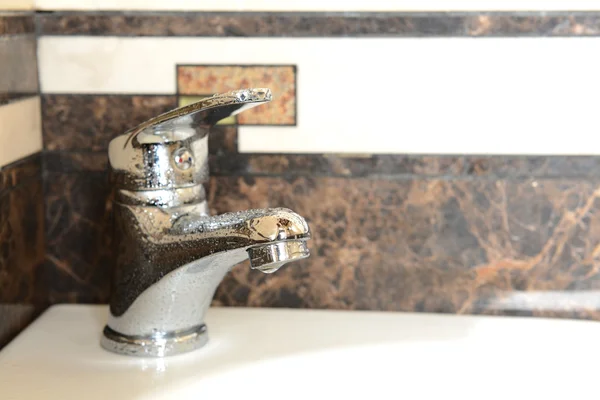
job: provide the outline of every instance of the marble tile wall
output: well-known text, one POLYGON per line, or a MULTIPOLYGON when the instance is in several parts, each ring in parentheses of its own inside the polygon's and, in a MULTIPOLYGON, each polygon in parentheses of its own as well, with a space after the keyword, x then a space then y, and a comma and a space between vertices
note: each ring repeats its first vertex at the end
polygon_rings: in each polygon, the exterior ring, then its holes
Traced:
MULTIPOLYGON (((209 201, 213 214, 258 207, 289 206, 308 218, 313 231, 312 256, 268 276, 250 271, 247 263, 234 269, 219 287, 213 304, 259 307, 299 307, 540 316, 600 320, 600 290, 599 148, 593 135, 597 57, 600 16, 599 12, 303 13, 59 11, 35 15, 39 43, 43 153, 15 163, 43 171, 35 189, 11 190, 5 204, 17 204, 30 212, 15 215, 28 221, 20 235, 41 245, 20 264, 0 265, 1 301, 41 304, 64 302, 104 303, 109 298, 112 249, 112 205, 108 175, 107 148, 110 139, 153 116, 212 93, 240 86, 274 86, 281 97, 272 105, 217 126, 211 135, 209 201), (381 62, 398 54, 402 62, 375 71, 363 49, 381 62), (378 113, 359 105, 379 101, 378 113), (323 52, 329 44, 342 53, 323 52), (25 200, 18 193, 35 194, 25 200), (341 89, 345 96, 331 99, 341 89)), ((0 30, 19 29, 31 22, 0 24, 0 30)))
MULTIPOLYGON (((57 13, 38 15, 42 66, 59 48, 111 50, 91 56, 89 65, 101 64, 84 72, 72 63, 58 61, 42 72, 42 100, 46 177, 46 221, 49 259, 41 270, 48 283, 44 297, 50 302, 106 302, 109 294, 111 207, 106 151, 108 140, 150 117, 201 96, 249 83, 268 81, 291 89, 292 80, 268 69, 280 65, 296 75, 283 113, 279 104, 268 112, 257 110, 258 126, 248 126, 240 119, 216 127, 210 138, 210 204, 213 214, 256 207, 289 206, 307 217, 314 233, 311 257, 269 276, 250 272, 247 263, 232 270, 217 291, 214 305, 356 309, 541 316, 600 319, 599 277, 598 152, 586 130, 591 128, 588 119, 572 123, 573 131, 563 139, 535 152, 558 126, 537 117, 549 113, 541 106, 529 116, 496 109, 491 114, 513 118, 510 135, 499 135, 494 119, 479 125, 465 118, 476 139, 486 135, 488 154, 475 152, 464 136, 432 153, 402 152, 418 139, 417 125, 405 125, 402 113, 337 112, 338 103, 313 118, 305 117, 306 103, 332 94, 327 83, 348 77, 357 65, 347 65, 347 75, 307 74, 309 61, 319 67, 318 59, 291 58, 297 46, 320 45, 338 38, 366 49, 385 37, 394 46, 410 46, 411 56, 419 55, 419 46, 455 46, 466 37, 479 37, 477 47, 506 46, 505 59, 489 75, 512 63, 511 52, 526 42, 544 54, 527 72, 532 73, 547 65, 552 69, 553 56, 570 47, 577 59, 589 57, 588 46, 596 46, 600 18, 598 13, 504 13, 362 14, 126 13, 57 13), (349 136, 370 117, 377 118, 361 141, 365 146, 324 151, 299 132, 309 124, 316 137, 345 141, 344 131, 332 133, 328 127, 345 126, 349 136), (252 58, 262 46, 282 49, 262 58, 263 62, 234 57, 239 39, 252 58), (166 55, 135 77, 130 73, 146 63, 142 49, 164 49, 166 55), (273 114, 285 119, 292 100, 296 102, 289 127, 270 126, 273 114), (263 147, 267 131, 277 144, 293 139, 287 150, 263 147), (302 92, 302 87, 318 77, 323 92, 302 92), (111 55, 120 62, 105 66, 100 60, 111 55), (408 145, 394 148, 398 136, 408 145), (372 152, 372 143, 380 143, 383 150, 372 152), (222 44, 223 52, 210 55, 222 44), (71 82, 60 77, 69 73, 71 82), (511 142, 507 138, 527 138, 511 142)), ((471 90, 482 83, 463 73, 455 88, 468 87, 454 101, 467 112, 474 103, 495 104, 523 99, 516 85, 502 92, 471 90)), ((565 103, 563 118, 573 120, 575 106, 584 116, 587 88, 576 84, 556 89, 556 82, 539 92, 524 90, 535 102, 557 92, 557 110, 565 103), (570 103, 563 96, 568 90, 580 97, 570 103)), ((459 119, 448 121, 446 132, 437 132, 421 142, 431 150, 436 138, 455 134, 462 126, 459 119)), ((429 97, 437 95, 426 70, 411 77, 429 97)), ((399 91, 364 91, 387 104, 403 88, 391 79, 389 83, 399 91)), ((460 50, 454 63, 478 63, 485 54, 469 54, 460 50)), ((516 65, 503 80, 525 83, 527 78, 516 65)), ((366 69, 345 84, 383 78, 366 69)), ((587 63, 578 80, 592 80, 587 63)), ((429 118, 444 121, 433 107, 429 118)), ((337 100, 361 102, 360 96, 337 100)))

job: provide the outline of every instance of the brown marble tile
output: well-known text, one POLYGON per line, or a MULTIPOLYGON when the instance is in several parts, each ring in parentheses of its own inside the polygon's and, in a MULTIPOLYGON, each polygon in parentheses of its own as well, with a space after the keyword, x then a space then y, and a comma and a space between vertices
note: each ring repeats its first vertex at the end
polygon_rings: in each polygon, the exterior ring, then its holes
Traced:
POLYGON ((0 349, 7 344, 34 319, 36 315, 36 311, 34 305, 24 304, 0 304, 0 349))
POLYGON ((109 141, 114 137, 123 133, 150 118, 177 107, 177 101, 175 96, 136 96, 102 95, 42 95, 42 117, 44 148, 48 150, 71 150, 106 151, 109 141))
POLYGON ((36 39, 34 35, 20 35, 18 36, 11 36, 0 40, 0 70, 0 96, 7 102, 17 97, 23 97, 29 95, 36 95, 38 91, 37 56, 36 53, 36 39))
POLYGON ((41 176, 27 180, 27 181, 12 189, 0 194, 0 303, 29 302, 34 299, 34 292, 36 268, 44 259, 45 249, 43 207, 43 198, 41 176))
POLYGON ((40 179, 42 172, 42 157, 40 153, 37 153, 1 168, 0 169, 0 195, 9 190, 33 179, 40 179))
POLYGON ((233 156, 226 153, 211 153, 211 173, 219 175, 302 176, 326 176, 406 179, 431 177, 438 178, 500 179, 509 178, 594 178, 600 176, 600 158, 592 156, 467 156, 437 155, 433 156, 376 154, 367 156, 324 154, 239 154, 233 156))
POLYGON ((276 95, 271 103, 254 108, 236 116, 238 125, 296 125, 296 67, 292 65, 281 65, 277 66, 267 65, 241 66, 229 65, 179 65, 177 69, 178 94, 187 96, 208 95, 225 92, 241 88, 262 87, 269 87, 276 95))
POLYGON ((273 178, 218 178, 211 181, 211 203, 215 212, 257 207, 288 206, 308 218, 314 235, 311 258, 289 266, 270 276, 258 274, 243 266, 234 269, 219 288, 215 303, 225 305, 271 306, 440 312, 542 315, 600 319, 600 302, 577 301, 575 294, 598 290, 600 283, 598 249, 600 245, 599 191, 597 182, 567 181, 514 181, 430 180, 392 181, 328 178, 318 179, 301 178, 290 181, 273 178), (565 296, 552 304, 536 303, 536 295, 560 291, 565 296), (529 303, 510 301, 515 295, 528 297, 529 303))
POLYGON ((237 127, 233 126, 214 126, 211 131, 209 141, 209 154, 222 156, 227 155, 228 158, 232 158, 231 155, 238 152, 238 142, 237 127))
MULTIPOLYGON (((250 271, 247 264, 234 268, 216 293, 215 304, 219 305, 420 311, 437 312, 536 315, 600 319, 599 304, 587 302, 569 294, 589 293, 600 288, 598 249, 600 245, 600 192, 597 181, 558 179, 536 180, 407 179, 403 180, 334 178, 212 177, 209 190, 212 213, 219 213, 251 208, 287 206, 308 218, 314 237, 310 243, 312 256, 270 275, 250 271), (555 291, 562 292, 563 299, 550 305, 536 298, 555 291)), ((110 196, 103 175, 74 174, 52 174, 47 190, 48 262, 37 274, 47 285, 44 298, 49 301, 103 301, 107 300, 110 269, 110 202, 103 201, 110 196)))
POLYGON ((571 12, 491 13, 354 13, 350 14, 338 13, 213 13, 191 12, 162 14, 144 13, 63 13, 41 14, 37 16, 40 32, 45 35, 112 35, 135 36, 257 36, 261 37, 284 36, 307 37, 336 36, 459 36, 594 36, 600 34, 600 12, 575 13, 571 12))
POLYGON ((106 172, 109 170, 108 155, 108 151, 89 152, 91 151, 46 151, 44 154, 44 168, 45 172, 67 173, 76 172, 106 172))
POLYGON ((70 302, 108 302, 112 227, 110 193, 108 174, 88 171, 83 173, 63 173, 47 172, 45 179, 45 214, 47 250, 45 263, 36 270, 36 302, 41 303, 70 302))
POLYGON ((23 34, 34 33, 34 13, 5 13, 0 15, 0 36, 5 35, 10 35, 23 34))

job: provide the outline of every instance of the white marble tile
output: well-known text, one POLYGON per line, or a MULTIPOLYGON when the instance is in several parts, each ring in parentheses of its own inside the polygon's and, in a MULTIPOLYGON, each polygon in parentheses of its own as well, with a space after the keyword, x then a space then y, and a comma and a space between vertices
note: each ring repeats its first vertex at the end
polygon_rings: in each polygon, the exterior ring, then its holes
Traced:
MULTIPOLYGON (((284 0, 173 0, 167 1, 159 0, 35 0, 36 8, 44 10, 185 10, 208 11, 381 11, 498 11, 565 10, 569 11, 578 10, 591 10, 600 8, 600 3, 596 0, 393 0, 284 0)), ((2 0, 16 4, 19 0, 2 0)))
POLYGON ((0 106, 0 167, 4 166, 27 156, 33 154, 42 150, 41 116, 40 109, 40 100, 39 96, 35 96, 0 106))
MULTIPOLYGON (((42 91, 48 93, 176 93, 175 64, 295 64, 298 68, 297 88, 298 112, 296 127, 240 127, 240 150, 245 152, 342 153, 396 153, 543 154, 600 154, 600 137, 597 133, 597 95, 600 91, 600 38, 376 38, 161 38, 41 37, 39 44, 39 57, 42 91)), ((255 86, 265 86, 260 82, 251 82, 255 86)))

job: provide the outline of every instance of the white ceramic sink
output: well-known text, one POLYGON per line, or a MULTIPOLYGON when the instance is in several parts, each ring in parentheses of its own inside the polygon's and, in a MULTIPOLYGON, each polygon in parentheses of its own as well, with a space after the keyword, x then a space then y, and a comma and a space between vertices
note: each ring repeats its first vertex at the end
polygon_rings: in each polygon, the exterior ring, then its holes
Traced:
POLYGON ((103 399, 294 399, 349 398, 374 399, 378 398, 431 399, 453 398, 468 399, 546 399, 550 398, 595 399, 600 397, 597 366, 600 361, 600 322, 522 318, 344 311, 232 308, 211 308, 206 319, 209 328, 210 342, 206 347, 191 353, 164 359, 141 359, 112 354, 99 347, 100 334, 107 317, 106 306, 61 305, 52 307, 0 353, 0 399, 103 399))

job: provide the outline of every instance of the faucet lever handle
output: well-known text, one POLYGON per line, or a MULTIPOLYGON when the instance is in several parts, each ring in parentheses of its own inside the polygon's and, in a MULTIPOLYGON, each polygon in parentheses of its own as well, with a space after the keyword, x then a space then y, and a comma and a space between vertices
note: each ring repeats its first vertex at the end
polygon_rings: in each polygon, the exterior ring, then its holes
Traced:
POLYGON ((210 128, 223 119, 272 100, 271 90, 264 88, 253 88, 233 91, 212 96, 192 104, 175 109, 150 119, 112 140, 109 145, 109 161, 117 179, 117 187, 134 191, 181 188, 205 183, 208 178, 208 151, 207 138, 210 128))
MULTIPOLYGON (((164 133, 176 134, 178 129, 195 128, 202 135, 206 134, 211 127, 221 120, 272 100, 271 90, 267 88, 250 88, 232 91, 225 93, 217 94, 194 103, 167 112, 150 119, 124 133, 128 136, 125 145, 142 134, 147 133, 154 139, 153 143, 162 143, 166 140, 178 138, 163 137, 164 133)), ((143 142, 148 143, 149 138, 143 138, 143 142)))

